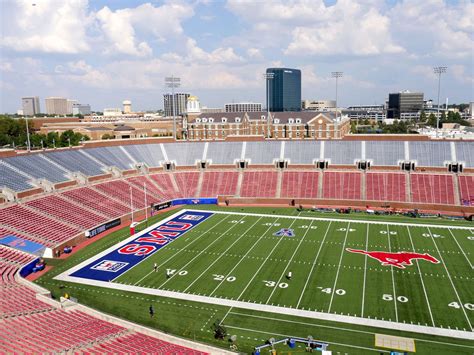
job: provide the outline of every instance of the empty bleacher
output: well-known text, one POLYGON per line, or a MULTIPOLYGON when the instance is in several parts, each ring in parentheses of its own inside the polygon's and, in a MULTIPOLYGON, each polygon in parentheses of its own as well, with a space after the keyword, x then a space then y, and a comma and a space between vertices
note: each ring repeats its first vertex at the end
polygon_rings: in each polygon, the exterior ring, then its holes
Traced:
POLYGON ((275 197, 277 189, 278 172, 273 171, 244 171, 244 174, 241 187, 240 196, 245 197, 275 197))
POLYGON ((159 144, 146 144, 142 145, 126 145, 122 147, 138 162, 142 162, 146 163, 150 167, 157 167, 161 165, 160 163, 165 160, 162 153, 161 148, 159 144))
POLYGON ((127 178, 126 181, 138 189, 147 192, 147 199, 150 198, 148 202, 152 203, 162 201, 168 199, 165 195, 148 176, 140 175, 142 176, 138 176, 127 178))
POLYGON ((361 200, 361 173, 357 172, 335 172, 325 171, 323 174, 323 199, 357 200, 361 200))
POLYGON ((460 162, 464 162, 466 163, 466 167, 474 167, 474 143, 472 142, 457 142, 455 143, 456 155, 456 160, 460 162))
POLYGON ((70 179, 66 177, 66 172, 62 170, 55 165, 45 159, 41 158, 41 155, 34 154, 30 155, 19 156, 12 158, 5 158, 4 161, 8 164, 22 171, 35 178, 39 179, 43 179, 43 178, 55 183, 65 181, 70 179))
POLYGON ((355 161, 362 158, 361 149, 361 141, 326 141, 324 144, 324 158, 329 159, 331 164, 344 165, 354 165, 355 161))
POLYGON ((449 142, 420 142, 414 141, 409 143, 409 150, 410 160, 415 160, 418 162, 418 166, 430 166, 437 167, 444 166, 444 161, 451 161, 451 146, 449 142))
POLYGON ((55 218, 77 226, 82 229, 90 229, 90 228, 103 223, 107 221, 107 218, 83 208, 70 202, 67 200, 55 195, 52 195, 36 199, 26 203, 26 205, 40 211, 48 214, 55 218))
POLYGON ((201 160, 203 157, 205 143, 200 142, 190 143, 185 142, 183 143, 172 143, 164 144, 165 150, 167 154, 168 160, 175 161, 178 166, 195 166, 197 161, 201 160))
POLYGON ((261 142, 250 142, 252 141, 246 143, 245 158, 250 160, 250 165, 273 164, 274 159, 280 159, 281 142, 275 141, 266 142, 264 149, 261 142))
POLYGON ((9 188, 15 191, 19 191, 31 189, 34 186, 28 182, 28 178, 21 174, 9 168, 5 165, 0 162, 0 192, 3 187, 9 188))
POLYGON ((94 176, 104 174, 103 166, 99 164, 95 161, 79 151, 80 150, 63 150, 65 151, 53 152, 44 155, 48 157, 48 158, 72 172, 80 172, 88 176, 94 176))
POLYGON ((406 175, 403 173, 390 173, 368 172, 366 175, 366 199, 374 201, 389 201, 406 202, 406 175))
POLYGON ((188 198, 196 197, 197 190, 198 188, 199 172, 176 172, 174 175, 177 184, 182 196, 188 198))
POLYGON ((411 185, 412 201, 414 202, 434 204, 454 204, 455 200, 454 195, 454 191, 453 176, 445 174, 421 174, 415 173, 411 175, 411 185))
POLYGON ((209 143, 206 158, 211 160, 213 165, 227 165, 234 164, 235 160, 241 160, 241 155, 243 143, 241 142, 213 142, 209 143))
POLYGON ((320 159, 320 152, 321 142, 317 141, 313 142, 304 142, 306 141, 299 142, 289 141, 285 143, 285 158, 289 159, 291 164, 295 165, 300 164, 311 164, 312 166, 314 160, 320 159))
POLYGON ((102 147, 98 148, 94 148, 86 149, 85 152, 98 160, 107 166, 114 166, 122 170, 128 170, 134 168, 134 162, 118 147, 102 147))
POLYGON ((373 163, 373 165, 380 166, 396 166, 400 160, 405 160, 405 146, 404 142, 398 141, 366 141, 365 146, 366 153, 365 156, 365 160, 371 160, 373 163))
MULTIPOLYGON (((144 191, 131 185, 124 181, 120 180, 114 180, 94 185, 93 188, 119 201, 123 204, 129 206, 131 209, 131 202, 134 209, 140 208, 144 208, 145 204, 144 191)), ((147 202, 156 202, 157 198, 147 194, 147 202)))
POLYGON ((306 171, 296 172, 290 172, 284 171, 283 176, 281 190, 281 197, 294 198, 317 198, 318 192, 318 186, 319 172, 310 172, 306 171))
POLYGON ((153 174, 149 176, 154 182, 155 184, 159 186, 163 194, 166 199, 171 199, 176 198, 183 197, 183 195, 175 190, 172 181, 173 177, 171 174, 167 173, 159 173, 157 174, 153 174))
POLYGON ((474 205, 474 176, 468 176, 460 175, 458 180, 460 195, 461 204, 464 205, 474 205))
POLYGON ((217 172, 211 171, 213 172, 203 172, 203 178, 202 185, 200 195, 202 197, 215 197, 219 195, 235 195, 236 193, 238 177, 238 172, 232 171, 225 171, 217 172))

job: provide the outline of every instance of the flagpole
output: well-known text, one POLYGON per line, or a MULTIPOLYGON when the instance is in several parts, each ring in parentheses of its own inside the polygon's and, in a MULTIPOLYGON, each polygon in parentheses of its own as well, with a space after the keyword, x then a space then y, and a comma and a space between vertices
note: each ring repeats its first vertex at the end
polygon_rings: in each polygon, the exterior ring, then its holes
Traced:
POLYGON ((130 202, 131 214, 131 218, 133 224, 134 218, 133 203, 132 192, 132 188, 130 185, 130 202))

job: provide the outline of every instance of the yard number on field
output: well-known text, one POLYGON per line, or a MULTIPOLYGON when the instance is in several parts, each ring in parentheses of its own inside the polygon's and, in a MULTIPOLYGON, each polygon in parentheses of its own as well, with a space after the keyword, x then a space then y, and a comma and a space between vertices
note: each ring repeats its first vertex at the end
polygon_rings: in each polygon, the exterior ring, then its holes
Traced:
POLYGON ((213 274, 213 279, 217 281, 224 281, 224 280, 228 282, 232 282, 236 280, 236 277, 234 276, 228 276, 227 278, 223 275, 213 274))
MULTIPOLYGON (((343 289, 336 289, 334 293, 337 295, 338 295, 342 296, 346 294, 346 291, 343 289)), ((332 292, 332 288, 327 288, 317 287, 321 289, 321 292, 328 293, 326 294, 331 294, 332 292)))
MULTIPOLYGON (((175 274, 177 270, 175 269, 166 269, 167 275, 169 275, 170 276, 175 274)), ((188 271, 184 270, 182 270, 178 272, 177 275, 182 276, 184 276, 188 274, 188 271)))
MULTIPOLYGON (((452 302, 447 305, 456 309, 462 308, 461 307, 458 302, 452 302)), ((474 310, 474 304, 469 303, 465 303, 467 304, 464 304, 464 308, 468 309, 469 310, 474 310)))
MULTIPOLYGON (((393 296, 390 294, 383 294, 382 299, 386 301, 393 301, 393 296)), ((408 302, 408 298, 404 296, 399 296, 395 299, 397 299, 397 301, 404 303, 408 302)))
MULTIPOLYGON (((274 281, 266 280, 264 280, 265 286, 270 287, 274 287, 278 284, 274 281)), ((283 288, 283 289, 288 287, 288 284, 283 282, 281 283, 279 283, 278 286, 279 288, 283 288)))

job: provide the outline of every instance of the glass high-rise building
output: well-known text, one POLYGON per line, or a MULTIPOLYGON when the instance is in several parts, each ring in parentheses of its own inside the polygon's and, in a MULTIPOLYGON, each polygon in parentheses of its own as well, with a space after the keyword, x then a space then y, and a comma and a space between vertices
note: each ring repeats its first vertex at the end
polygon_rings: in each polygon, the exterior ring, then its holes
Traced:
POLYGON ((289 111, 301 111, 301 71, 297 69, 283 68, 268 68, 266 71, 267 74, 273 74, 273 79, 267 79, 267 96, 269 103, 268 103, 270 111, 276 112, 289 111))

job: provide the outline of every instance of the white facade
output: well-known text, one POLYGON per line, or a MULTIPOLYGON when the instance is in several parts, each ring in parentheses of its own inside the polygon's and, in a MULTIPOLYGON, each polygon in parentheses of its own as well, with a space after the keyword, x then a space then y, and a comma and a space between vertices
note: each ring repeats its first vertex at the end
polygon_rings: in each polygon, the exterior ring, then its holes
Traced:
POLYGON ((68 115, 73 114, 73 109, 74 105, 76 105, 80 103, 76 100, 72 100, 68 99, 67 102, 67 113, 68 115))
POLYGON ((122 112, 120 108, 105 108, 103 111, 103 116, 121 116, 122 114, 122 112))
POLYGON ((323 111, 327 111, 335 109, 336 105, 336 104, 335 100, 303 100, 302 103, 302 109, 305 110, 323 111))
MULTIPOLYGON (((58 97, 50 97, 45 99, 46 109, 46 113, 50 115, 67 115, 68 109, 68 101, 66 98, 58 97)), ((72 113, 72 109, 71 107, 71 111, 72 113)))
POLYGON ((129 100, 124 100, 123 103, 123 113, 126 114, 131 113, 132 111, 132 102, 129 100))
POLYGON ((195 96, 191 96, 187 99, 186 108, 186 112, 189 114, 197 114, 201 113, 201 109, 199 99, 195 96))
POLYGON ((33 116, 40 113, 40 110, 39 97, 37 96, 33 97, 23 97, 22 100, 22 107, 23 115, 29 116, 33 116))

